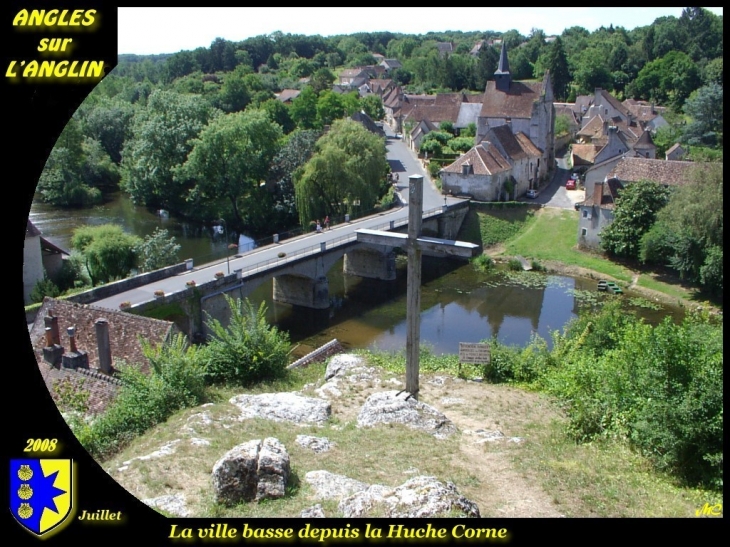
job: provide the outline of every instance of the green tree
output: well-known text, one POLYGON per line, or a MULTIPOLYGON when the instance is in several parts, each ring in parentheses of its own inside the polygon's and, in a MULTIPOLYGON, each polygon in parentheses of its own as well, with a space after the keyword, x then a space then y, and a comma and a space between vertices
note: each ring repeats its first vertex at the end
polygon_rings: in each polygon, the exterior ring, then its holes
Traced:
POLYGON ((718 292, 722 290, 722 266, 718 260, 722 258, 723 246, 723 178, 722 169, 719 164, 700 164, 694 170, 690 181, 676 189, 672 194, 667 205, 657 213, 656 222, 641 241, 641 260, 671 267, 677 271, 681 278, 700 284, 710 292, 718 292))
POLYGON ((360 211, 367 211, 373 208, 380 196, 387 167, 384 139, 369 132, 358 123, 351 120, 336 120, 328 133, 321 137, 317 143, 315 154, 295 176, 295 194, 301 224, 305 226, 309 221, 326 216, 339 216, 353 212, 353 204, 358 199, 360 203, 360 211))
POLYGON ((550 70, 550 76, 553 88, 554 95, 557 101, 565 101, 568 95, 571 79, 567 58, 561 38, 557 37, 553 43, 548 46, 536 61, 533 75, 537 78, 541 78, 546 70, 550 70))
POLYGON ((290 114, 293 120, 300 129, 315 129, 317 124, 317 105, 318 98, 316 93, 311 86, 306 86, 299 95, 292 102, 290 109, 290 114))
POLYGON ((203 350, 207 358, 206 376, 210 383, 224 383, 230 385, 246 386, 259 382, 278 378, 286 375, 290 346, 288 334, 266 323, 266 308, 263 301, 257 310, 249 300, 235 300, 225 295, 230 314, 230 319, 227 327, 220 321, 209 316, 207 325, 211 333, 209 341, 203 350))
POLYGON ((377 95, 371 94, 361 98, 360 104, 363 111, 372 119, 376 121, 381 120, 385 117, 385 111, 383 106, 382 99, 377 95))
POLYGON ((127 277, 137 265, 137 257, 136 250, 141 242, 140 238, 124 232, 121 226, 112 224, 97 226, 85 226, 75 229, 71 241, 73 248, 82 254, 87 271, 94 286, 127 277))
POLYGON ((604 229, 601 234, 601 242, 602 248, 612 255, 628 258, 639 258, 641 237, 654 225, 657 214, 667 203, 669 199, 669 190, 654 182, 646 180, 642 180, 631 184, 620 191, 615 205, 613 222, 604 229))
POLYGON ((715 82, 697 89, 689 98, 684 105, 684 112, 693 119, 685 128, 683 135, 683 141, 691 145, 703 144, 712 146, 717 145, 722 146, 723 128, 723 87, 715 82))
POLYGON ((174 169, 185 161, 192 147, 192 141, 214 115, 214 111, 204 98, 193 95, 184 95, 170 91, 157 90, 150 97, 146 108, 140 109, 135 115, 132 126, 133 138, 125 147, 122 163, 122 186, 130 195, 135 203, 158 206, 177 211, 185 211, 185 197, 188 188, 183 181, 175 180, 174 169))
POLYGON ((485 90, 487 81, 492 80, 498 65, 499 59, 499 51, 494 47, 486 45, 480 49, 480 50, 475 69, 475 87, 479 90, 485 90))
POLYGON ((168 230, 157 227, 152 234, 145 237, 136 250, 138 257, 138 265, 142 272, 147 272, 175 264, 179 262, 179 257, 178 255, 181 245, 177 244, 174 236, 169 236, 168 230))
POLYGON ((219 96, 218 105, 224 112, 236 112, 244 110, 251 100, 251 96, 244 79, 246 73, 244 68, 238 67, 235 70, 225 75, 219 96))
POLYGON ((229 203, 239 229, 247 226, 255 231, 263 229, 266 225, 264 205, 268 203, 268 196, 264 183, 272 159, 277 153, 282 132, 279 125, 272 122, 264 111, 254 110, 220 116, 211 121, 196 140, 186 162, 175 173, 184 180, 190 179, 196 182, 188 197, 193 203, 223 199, 229 203))
POLYGON ((131 134, 131 125, 135 110, 133 105, 118 99, 110 99, 104 98, 93 106, 86 114, 83 119, 84 133, 100 142, 105 151, 116 164, 121 163, 121 154, 125 143, 131 134))

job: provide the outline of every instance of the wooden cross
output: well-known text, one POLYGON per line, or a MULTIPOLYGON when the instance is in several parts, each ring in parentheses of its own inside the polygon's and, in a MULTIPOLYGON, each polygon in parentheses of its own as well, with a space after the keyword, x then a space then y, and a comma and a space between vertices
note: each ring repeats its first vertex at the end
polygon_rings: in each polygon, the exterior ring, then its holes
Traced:
POLYGON ((423 212, 423 176, 412 174, 409 178, 409 193, 408 234, 403 234, 384 231, 362 229, 356 231, 358 242, 368 243, 393 247, 406 248, 408 257, 407 278, 407 331, 406 354, 406 391, 417 400, 419 389, 420 311, 421 285, 421 258, 423 250, 445 256, 474 257, 480 246, 471 243, 420 236, 423 212))

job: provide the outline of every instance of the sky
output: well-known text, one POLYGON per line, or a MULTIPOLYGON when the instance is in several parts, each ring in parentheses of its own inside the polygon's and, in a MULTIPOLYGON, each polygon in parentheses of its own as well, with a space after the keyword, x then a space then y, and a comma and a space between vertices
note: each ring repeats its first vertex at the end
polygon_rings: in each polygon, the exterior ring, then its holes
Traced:
MULTIPOLYGON (((233 41, 240 41, 253 36, 266 35, 279 31, 288 34, 321 35, 325 36, 380 31, 410 34, 456 30, 467 32, 478 31, 504 32, 514 29, 527 36, 533 28, 541 29, 548 35, 555 35, 572 26, 581 26, 590 31, 613 24, 630 30, 636 27, 649 25, 660 16, 681 16, 682 7, 662 8, 541 8, 537 7, 521 8, 454 7, 450 8, 370 8, 366 7, 334 8, 253 7, 241 8, 120 8, 118 14, 119 54, 152 54, 169 53, 209 46, 218 37, 233 41)), ((723 8, 706 8, 718 15, 723 15, 723 8)))

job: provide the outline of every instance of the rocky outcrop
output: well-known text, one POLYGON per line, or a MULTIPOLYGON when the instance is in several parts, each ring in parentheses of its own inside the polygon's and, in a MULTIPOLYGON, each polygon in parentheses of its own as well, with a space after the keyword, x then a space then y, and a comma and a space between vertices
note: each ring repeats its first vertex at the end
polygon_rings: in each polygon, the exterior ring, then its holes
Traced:
POLYGON ((325 373, 325 382, 336 376, 344 376, 349 369, 366 367, 366 361, 360 356, 348 354, 334 356, 329 361, 325 373))
POLYGON ((269 437, 263 440, 254 440, 238 445, 226 453, 213 467, 212 476, 215 498, 217 502, 227 505, 234 505, 243 501, 257 501, 268 498, 280 498, 284 496, 286 486, 290 473, 290 463, 289 456, 283 444, 277 439, 269 437))
POLYGON ((257 417, 282 422, 289 422, 297 424, 321 424, 328 420, 331 414, 331 406, 329 402, 322 399, 303 396, 297 393, 273 393, 254 395, 238 395, 230 399, 230 403, 238 407, 242 413, 240 419, 248 419, 257 417))
POLYGON ((310 449, 316 453, 322 453, 330 450, 334 444, 326 438, 322 437, 317 437, 305 435, 297 435, 296 439, 296 443, 301 446, 310 449))
POLYGON ((388 488, 381 485, 373 485, 366 489, 341 500, 338 507, 344 518, 368 517, 374 515, 390 518, 470 517, 479 519, 480 515, 478 506, 460 494, 452 482, 443 483, 431 476, 418 476, 395 488, 388 488))
POLYGON ((154 498, 143 499, 142 502, 153 508, 157 508, 177 517, 189 517, 190 515, 186 505, 186 498, 180 494, 174 495, 165 495, 154 498))
POLYGON ((365 483, 340 475, 321 470, 307 472, 305 476, 306 482, 310 484, 315 491, 315 496, 319 499, 341 499, 360 491, 368 489, 369 485, 365 483))
POLYGON ((406 392, 390 391, 374 393, 367 399, 360 412, 357 421, 359 427, 374 426, 380 424, 388 424, 399 423, 411 428, 427 432, 439 438, 444 438, 458 431, 453 423, 441 412, 427 404, 417 401, 406 392))
POLYGON ((317 504, 301 511, 300 516, 302 518, 326 518, 321 504, 317 504))

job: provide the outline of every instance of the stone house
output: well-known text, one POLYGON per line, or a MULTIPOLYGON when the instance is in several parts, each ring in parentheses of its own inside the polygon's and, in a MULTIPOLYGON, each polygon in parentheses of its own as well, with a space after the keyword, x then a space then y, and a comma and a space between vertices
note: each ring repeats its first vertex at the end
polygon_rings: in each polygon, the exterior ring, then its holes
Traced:
POLYGON ((454 53, 454 44, 450 42, 439 42, 435 44, 438 51, 440 57, 443 58, 454 53))
POLYGON ((44 279, 45 274, 52 280, 62 267, 64 257, 69 256, 69 252, 65 250, 43 237, 42 233, 28 218, 26 226, 23 255, 23 275, 24 301, 25 305, 31 304, 30 295, 37 283, 44 279))
POLYGON ((425 136, 432 131, 438 130, 440 128, 428 119, 425 119, 418 122, 408 134, 407 141, 412 150, 418 151, 422 141, 425 136))
POLYGON ((507 124, 493 128, 481 142, 448 166, 442 169, 439 174, 444 192, 459 195, 467 195, 481 201, 499 201, 512 200, 525 194, 528 189, 538 187, 538 165, 542 152, 522 133, 513 134, 511 129, 507 124))
POLYGON ((393 70, 397 69, 402 68, 402 64, 396 59, 386 59, 381 60, 383 61, 378 65, 385 68, 388 74, 393 70))
POLYGON ((301 90, 291 89, 283 89, 281 92, 275 95, 278 100, 283 103, 289 104, 301 94, 301 90))
POLYGON ((145 374, 149 371, 149 363, 143 354, 141 341, 146 340, 155 346, 164 342, 179 331, 172 322, 148 318, 121 311, 117 311, 46 297, 29 332, 30 340, 39 372, 51 396, 56 400, 62 385, 75 392, 88 394, 88 414, 96 414, 103 412, 116 395, 121 384, 118 377, 118 368, 122 362, 135 367, 145 374))
POLYGON ((679 143, 675 143, 675 144, 665 151, 665 160, 681 160, 684 155, 685 155, 686 151, 679 143))
POLYGON ((600 181, 595 183, 587 199, 579 207, 578 245, 582 247, 598 249, 601 243, 600 238, 601 231, 613 221, 615 203, 619 191, 624 186, 616 179, 610 179, 606 181, 600 181))
POLYGON ((580 246, 600 248, 600 231, 613 221, 613 208, 619 190, 633 183, 643 180, 649 180, 668 187, 682 186, 692 181, 694 170, 706 168, 708 164, 685 161, 666 160, 627 156, 614 158, 597 165, 586 173, 586 199, 580 206, 578 242, 580 246), (608 171, 603 180, 596 180, 600 174, 608 171))
POLYGON ((488 81, 483 97, 482 106, 477 123, 476 144, 484 139, 490 130, 503 125, 509 126, 513 134, 523 133, 541 153, 537 166, 540 178, 544 178, 555 161, 554 148, 554 133, 555 111, 553 104, 553 94, 549 71, 545 73, 542 82, 530 82, 512 81, 506 48, 502 43, 500 58, 494 80, 488 81))
POLYGON ((658 129, 669 125, 663 115, 667 107, 658 107, 652 101, 651 103, 644 101, 632 99, 626 99, 622 104, 631 112, 634 118, 640 123, 642 127, 654 133, 658 129))
POLYGON ((365 67, 357 67, 355 68, 345 69, 339 74, 337 83, 341 86, 352 89, 356 89, 369 81, 370 77, 369 73, 365 67))

